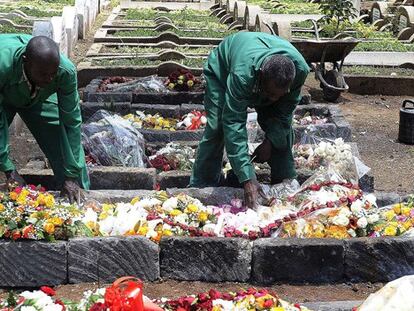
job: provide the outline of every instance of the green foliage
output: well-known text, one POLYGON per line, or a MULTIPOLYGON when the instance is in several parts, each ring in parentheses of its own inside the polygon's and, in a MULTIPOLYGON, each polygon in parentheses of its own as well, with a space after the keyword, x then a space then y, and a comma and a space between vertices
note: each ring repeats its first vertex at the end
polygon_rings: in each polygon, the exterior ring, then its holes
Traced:
MULTIPOLYGON (((181 37, 188 37, 211 38, 223 38, 235 32, 233 31, 218 31, 210 30, 192 31, 178 30, 172 29, 168 30, 176 34, 181 37)), ((154 30, 148 29, 137 29, 133 30, 124 30, 115 32, 113 36, 120 37, 145 37, 149 36, 154 37, 159 35, 162 33, 154 30)))
MULTIPOLYGON (((152 60, 145 58, 124 58, 122 59, 94 59, 92 62, 93 65, 98 66, 156 66, 160 64, 165 61, 156 60, 152 60)), ((176 60, 170 60, 177 63, 193 68, 202 68, 205 62, 205 58, 188 58, 190 59, 176 60)))
POLYGON ((345 74, 366 75, 370 75, 387 76, 391 75, 402 76, 414 76, 414 70, 396 67, 387 67, 365 66, 345 66, 344 65, 343 70, 345 74))
POLYGON ((324 16, 322 20, 326 25, 333 26, 334 35, 340 33, 340 29, 344 22, 349 22, 350 19, 356 17, 356 11, 351 0, 323 0, 320 5, 320 8, 324 16))
MULTIPOLYGON (((151 47, 143 47, 123 46, 119 46, 119 48, 108 48, 104 49, 104 52, 111 53, 120 53, 137 54, 135 55, 144 54, 153 54, 161 52, 166 50, 165 48, 151 47)), ((208 55, 210 52, 214 47, 213 46, 209 47, 201 48, 192 48, 180 46, 176 48, 170 48, 172 49, 179 52, 186 54, 191 54, 208 55)))
POLYGON ((185 9, 176 11, 166 12, 150 9, 128 9, 126 15, 124 19, 131 20, 149 20, 154 19, 158 17, 164 16, 170 18, 174 20, 174 22, 179 21, 185 21, 208 22, 218 22, 217 18, 213 16, 209 16, 209 11, 201 11, 189 9, 185 9))
POLYGON ((319 4, 313 3, 303 2, 299 3, 291 2, 282 3, 282 4, 283 5, 276 8, 272 8, 270 12, 274 14, 321 14, 321 12, 319 4))
POLYGON ((403 43, 395 39, 391 40, 386 40, 367 42, 362 42, 358 44, 354 50, 357 51, 377 51, 400 52, 414 52, 414 44, 409 44, 403 43))
POLYGON ((32 29, 18 29, 14 27, 7 25, 1 25, 0 23, 0 34, 7 33, 17 33, 32 34, 32 29))

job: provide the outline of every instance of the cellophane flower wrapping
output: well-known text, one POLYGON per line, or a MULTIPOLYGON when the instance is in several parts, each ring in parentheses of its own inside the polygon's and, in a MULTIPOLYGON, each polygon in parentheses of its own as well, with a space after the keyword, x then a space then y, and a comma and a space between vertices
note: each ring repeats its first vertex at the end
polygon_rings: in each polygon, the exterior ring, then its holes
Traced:
POLYGON ((91 158, 92 162, 98 165, 105 166, 146 167, 145 146, 145 142, 144 138, 140 132, 132 126, 130 122, 118 115, 105 110, 98 110, 82 127, 82 143, 87 157, 91 158))

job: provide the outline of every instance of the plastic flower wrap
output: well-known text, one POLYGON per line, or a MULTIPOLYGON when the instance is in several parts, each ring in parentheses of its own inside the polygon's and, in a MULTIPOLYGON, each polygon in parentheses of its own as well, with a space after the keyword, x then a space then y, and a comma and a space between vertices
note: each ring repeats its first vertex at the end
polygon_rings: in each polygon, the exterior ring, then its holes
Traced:
POLYGON ((162 171, 179 170, 191 170, 194 162, 195 154, 195 150, 189 146, 179 144, 171 142, 164 147, 157 151, 149 157, 149 161, 152 166, 158 170, 162 171))
POLYGON ((30 185, 25 187, 17 187, 6 193, 0 193, 0 238, 10 238, 14 240, 21 239, 34 239, 39 240, 44 239, 48 240, 65 239, 78 235, 90 235, 90 233, 80 220, 82 212, 77 206, 66 203, 57 203, 52 195, 43 189, 30 185))
POLYGON ((145 167, 145 141, 143 136, 138 130, 131 126, 130 122, 117 115, 104 110, 98 110, 82 127, 82 142, 86 156, 86 160, 89 165, 116 166, 135 167, 145 167))
POLYGON ((194 110, 194 111, 185 115, 181 118, 181 121, 176 124, 176 128, 179 129, 191 130, 195 130, 206 127, 207 121, 206 114, 207 113, 194 110))
POLYGON ((347 181, 356 183, 358 180, 358 174, 352 152, 351 145, 344 142, 342 138, 337 138, 333 142, 325 141, 321 141, 316 145, 305 144, 295 145, 293 149, 296 167, 300 169, 308 169, 312 171, 315 171, 322 168, 325 169, 329 166, 333 168, 347 181))

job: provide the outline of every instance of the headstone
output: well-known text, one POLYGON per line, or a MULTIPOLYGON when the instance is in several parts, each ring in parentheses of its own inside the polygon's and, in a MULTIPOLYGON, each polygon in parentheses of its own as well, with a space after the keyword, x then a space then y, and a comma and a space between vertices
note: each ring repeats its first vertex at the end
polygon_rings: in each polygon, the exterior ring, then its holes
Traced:
POLYGON ((68 55, 71 56, 73 50, 77 42, 78 36, 78 20, 76 12, 76 8, 72 6, 65 6, 63 9, 62 15, 65 23, 65 28, 67 39, 68 45, 67 50, 68 48, 68 55))
POLYGON ((33 30, 32 35, 35 36, 45 36, 51 38, 53 38, 53 27, 51 22, 49 21, 35 21, 33 25, 33 30))
POLYGON ((75 7, 77 11, 77 15, 79 22, 79 29, 78 27, 79 33, 79 39, 84 39, 86 38, 86 34, 89 29, 88 30, 89 20, 89 11, 87 4, 86 5, 87 0, 76 0, 75 3, 75 7))
POLYGON ((68 50, 67 37, 65 27, 65 22, 62 16, 55 16, 51 18, 51 22, 53 27, 53 39, 58 45, 61 53, 62 53, 67 56, 68 54, 68 50))
POLYGON ((386 13, 388 7, 388 3, 386 2, 374 2, 371 9, 371 23, 373 23, 378 20, 383 18, 386 13))

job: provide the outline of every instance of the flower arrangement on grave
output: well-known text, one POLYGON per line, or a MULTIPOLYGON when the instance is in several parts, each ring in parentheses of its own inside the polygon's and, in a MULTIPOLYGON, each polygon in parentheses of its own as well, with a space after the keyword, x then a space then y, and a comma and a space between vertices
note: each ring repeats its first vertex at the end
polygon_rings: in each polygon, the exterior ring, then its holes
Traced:
POLYGON ((147 198, 135 198, 129 203, 107 204, 103 204, 102 208, 88 207, 83 219, 84 223, 92 230, 105 236, 118 235, 142 235, 154 241, 158 242, 162 236, 212 236, 202 230, 203 226, 210 223, 214 223, 215 217, 212 213, 212 208, 205 206, 198 200, 186 195, 182 194, 176 196, 168 197, 165 192, 160 192, 155 197, 147 198))
POLYGON ((316 115, 312 115, 308 112, 303 115, 301 115, 295 114, 293 118, 293 124, 298 125, 312 125, 310 124, 319 125, 324 124, 328 122, 328 118, 321 116, 316 115))
POLYGON ((165 130, 169 131, 184 130, 197 130, 206 126, 207 120, 204 112, 197 111, 193 111, 185 115, 181 119, 171 118, 165 118, 157 114, 153 115, 145 113, 141 111, 136 111, 136 114, 129 114, 124 116, 124 119, 129 120, 133 126, 139 129, 144 129, 165 130))
POLYGON ((164 301, 165 299, 160 303, 165 310, 174 311, 178 310, 183 311, 197 310, 195 311, 208 310, 216 311, 233 310, 246 310, 291 311, 303 311, 310 310, 305 307, 298 304, 292 304, 279 298, 276 294, 264 289, 249 288, 249 289, 236 292, 223 293, 213 289, 208 292, 195 295, 186 296, 171 300, 164 301))
POLYGON ((52 194, 46 192, 44 188, 36 187, 32 185, 22 187, 15 187, 9 192, 4 192, 0 193, 0 238, 9 238, 14 240, 23 239, 33 239, 38 240, 45 239, 51 241, 58 239, 66 239, 78 235, 89 235, 89 231, 80 220, 82 212, 77 206, 66 203, 60 203, 56 202, 52 194))
POLYGON ((169 74, 167 80, 166 78, 165 84, 168 88, 169 90, 180 91, 184 91, 186 92, 191 91, 195 88, 201 84, 200 80, 191 73, 191 71, 183 69, 178 69, 173 72, 169 74))
POLYGON ((195 150, 191 147, 171 142, 164 147, 157 151, 149 157, 149 161, 151 165, 159 171, 182 170, 191 170, 192 166, 194 162, 195 154, 195 150))
POLYGON ((389 208, 382 209, 378 216, 377 215, 377 220, 372 227, 373 232, 369 235, 374 237, 383 236, 397 236, 405 234, 414 234, 414 197, 410 197, 408 201, 404 203, 399 203, 394 205, 389 208))
POLYGON ((0 301, 0 311, 34 311, 38 310, 47 311, 62 311, 66 310, 65 304, 60 300, 55 298, 55 292, 52 288, 45 286, 41 286, 40 290, 30 291, 24 291, 18 295, 12 292, 10 292, 6 300, 0 301))

